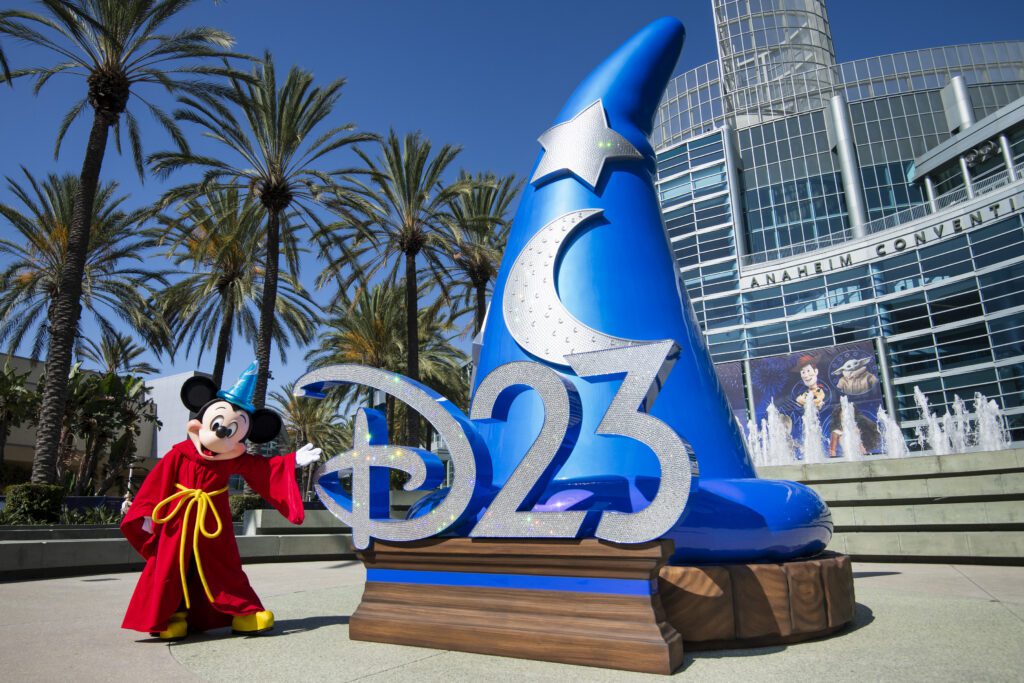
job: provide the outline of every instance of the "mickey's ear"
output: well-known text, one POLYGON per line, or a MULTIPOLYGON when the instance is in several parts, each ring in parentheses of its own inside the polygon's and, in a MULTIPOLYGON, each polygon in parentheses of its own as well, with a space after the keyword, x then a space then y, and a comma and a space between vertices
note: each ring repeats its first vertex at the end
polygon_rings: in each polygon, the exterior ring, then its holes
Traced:
POLYGON ((210 378, 202 376, 194 376, 187 379, 182 386, 180 394, 182 402, 191 412, 196 412, 204 405, 216 397, 217 387, 210 378))
POLYGON ((252 425, 247 436, 247 440, 256 443, 265 443, 270 441, 277 437, 282 427, 282 421, 279 415, 275 411, 268 409, 258 409, 252 415, 252 425))

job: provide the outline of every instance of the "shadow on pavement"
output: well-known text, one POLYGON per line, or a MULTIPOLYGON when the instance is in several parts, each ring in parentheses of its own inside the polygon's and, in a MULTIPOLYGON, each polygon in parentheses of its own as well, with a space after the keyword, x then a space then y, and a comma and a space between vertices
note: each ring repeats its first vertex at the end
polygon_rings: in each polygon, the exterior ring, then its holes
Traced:
MULTIPOLYGON (((295 619, 277 620, 272 630, 267 632, 248 636, 231 632, 230 628, 220 628, 209 631, 191 633, 185 638, 180 641, 170 641, 171 646, 178 643, 199 642, 229 638, 269 638, 283 636, 312 631, 323 627, 339 625, 348 625, 350 619, 349 615, 328 615, 295 619)), ((135 642, 168 644, 168 642, 155 637, 139 639, 135 642)))
POLYGON ((358 565, 362 563, 357 560, 350 560, 352 561, 347 561, 328 567, 323 568, 326 570, 330 570, 348 567, 354 565, 358 565))
POLYGON ((899 575, 903 572, 889 571, 876 571, 874 572, 868 571, 862 572, 853 572, 853 579, 864 578, 868 578, 882 576, 899 575))
POLYGON ((287 619, 276 622, 274 630, 266 635, 272 636, 279 635, 286 635, 311 631, 324 627, 338 625, 348 625, 349 621, 349 615, 331 615, 325 616, 308 617, 299 619, 287 619))
POLYGON ((857 630, 873 622, 874 618, 873 611, 867 606, 861 603, 856 603, 854 609, 854 618, 851 626, 834 635, 840 636, 857 630))
POLYGON ((695 659, 720 659, 736 657, 746 657, 781 652, 794 645, 798 646, 804 642, 822 641, 834 638, 840 638, 868 625, 874 621, 873 611, 867 606, 861 603, 856 603, 854 607, 854 618, 848 627, 836 633, 821 638, 811 639, 798 643, 740 649, 722 650, 707 650, 689 651, 684 647, 684 665, 674 673, 678 674, 686 670, 695 659))

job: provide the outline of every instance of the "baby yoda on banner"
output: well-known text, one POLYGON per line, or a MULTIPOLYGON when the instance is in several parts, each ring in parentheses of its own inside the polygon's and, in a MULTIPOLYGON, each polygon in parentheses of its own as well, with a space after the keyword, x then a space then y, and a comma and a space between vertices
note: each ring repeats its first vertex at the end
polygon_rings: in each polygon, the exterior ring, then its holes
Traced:
POLYGON ((318 461, 321 451, 309 444, 283 457, 267 458, 246 453, 246 441, 263 444, 276 438, 283 424, 275 411, 252 406, 257 367, 254 361, 230 390, 220 391, 209 378, 198 376, 187 379, 181 390, 182 403, 196 416, 187 423, 187 439, 173 446, 146 478, 121 524, 122 533, 147 561, 121 626, 171 640, 185 637, 187 633, 231 625, 235 633, 254 634, 272 629, 275 616, 263 607, 243 571, 232 527, 227 489, 230 476, 239 473, 251 487, 294 524, 302 524, 304 509, 294 469, 318 461))

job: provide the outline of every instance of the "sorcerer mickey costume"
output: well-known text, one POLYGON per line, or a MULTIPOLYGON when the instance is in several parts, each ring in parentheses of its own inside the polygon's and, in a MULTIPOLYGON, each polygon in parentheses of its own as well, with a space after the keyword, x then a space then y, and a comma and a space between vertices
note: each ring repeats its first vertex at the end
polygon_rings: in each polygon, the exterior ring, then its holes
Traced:
POLYGON ((267 409, 256 410, 251 402, 255 386, 256 366, 254 361, 230 391, 221 391, 206 377, 191 377, 180 390, 183 403, 198 415, 188 423, 188 439, 173 446, 145 479, 121 525, 122 533, 147 561, 129 605, 122 627, 156 634, 165 639, 180 639, 188 633, 231 625, 236 633, 251 634, 269 630, 274 624, 273 613, 264 609, 243 571, 232 525, 227 489, 230 476, 239 473, 253 489, 294 524, 302 524, 304 509, 295 476, 295 468, 318 460, 321 451, 308 444, 296 452, 280 457, 266 458, 246 453, 245 439, 261 444, 275 438, 282 427, 279 415, 267 409))

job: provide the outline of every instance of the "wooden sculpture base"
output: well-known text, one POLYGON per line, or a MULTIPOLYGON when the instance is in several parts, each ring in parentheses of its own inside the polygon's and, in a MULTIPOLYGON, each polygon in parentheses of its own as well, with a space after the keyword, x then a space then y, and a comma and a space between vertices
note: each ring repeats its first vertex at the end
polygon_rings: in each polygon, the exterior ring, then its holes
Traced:
POLYGON ((813 558, 777 563, 691 566, 666 566, 661 569, 659 583, 662 603, 670 623, 679 632, 689 649, 729 649, 793 643, 834 633, 852 622, 855 602, 851 563, 847 555, 825 552, 813 558))
POLYGON ((670 674, 683 663, 683 641, 666 619, 657 588, 658 573, 673 550, 671 541, 657 541, 631 547, 590 540, 481 540, 450 538, 399 544, 375 541, 371 549, 359 554, 368 571, 363 599, 350 621, 350 638, 355 639, 664 674, 670 674))
POLYGON ((673 548, 669 540, 628 547, 595 540, 497 540, 450 538, 399 544, 378 541, 359 556, 368 570, 363 600, 349 622, 352 639, 665 674, 673 673, 683 662, 683 642, 692 649, 744 648, 793 643, 834 633, 852 622, 855 602, 850 558, 827 552, 810 559, 776 563, 687 566, 665 566, 673 548))

